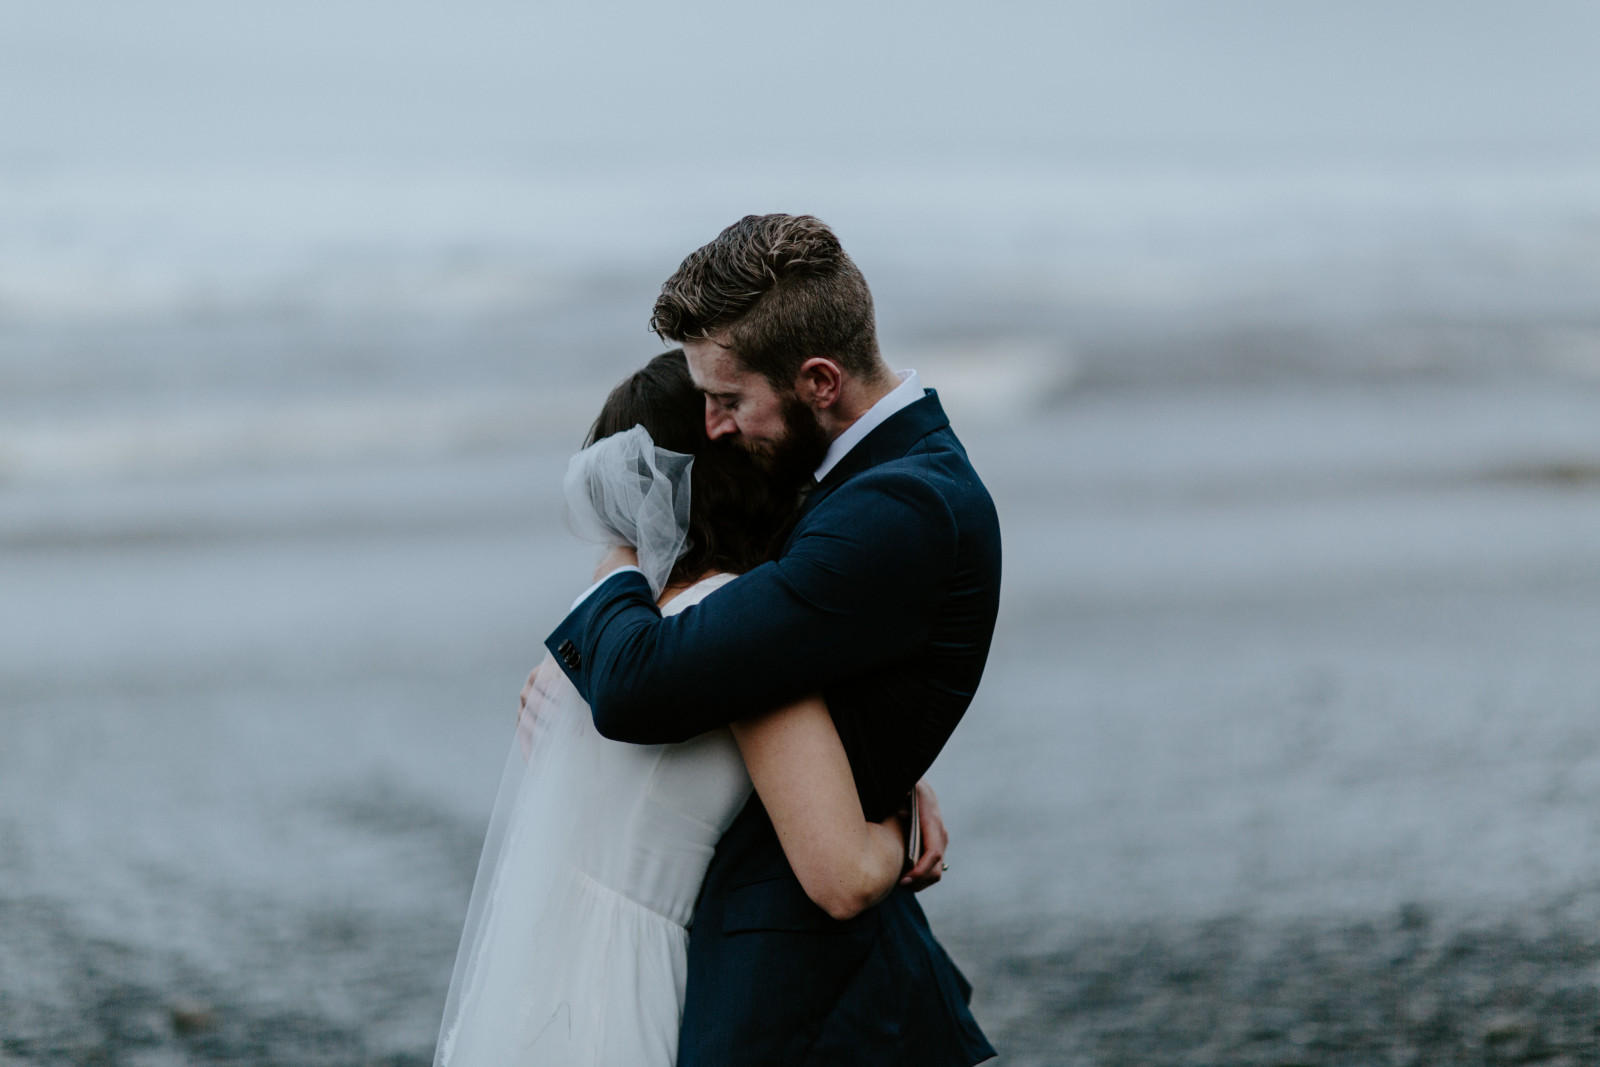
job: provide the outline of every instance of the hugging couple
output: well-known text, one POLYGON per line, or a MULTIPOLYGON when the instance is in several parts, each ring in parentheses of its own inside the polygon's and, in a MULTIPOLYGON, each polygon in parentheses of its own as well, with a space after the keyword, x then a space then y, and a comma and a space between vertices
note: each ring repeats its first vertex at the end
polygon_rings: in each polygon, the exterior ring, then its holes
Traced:
POLYGON ((588 590, 546 641, 550 654, 531 675, 477 878, 436 1054, 436 1066, 729 1067, 782 1064, 968 1066, 995 1056, 967 1008, 971 988, 933 936, 913 893, 940 880, 946 837, 934 796, 921 779, 969 706, 986 662, 999 602, 1000 540, 996 511, 931 389, 882 362, 867 283, 827 226, 811 216, 748 216, 690 255, 664 284, 650 323, 658 336, 683 346, 656 358, 613 390, 565 479, 569 512, 579 531, 611 543, 588 590))

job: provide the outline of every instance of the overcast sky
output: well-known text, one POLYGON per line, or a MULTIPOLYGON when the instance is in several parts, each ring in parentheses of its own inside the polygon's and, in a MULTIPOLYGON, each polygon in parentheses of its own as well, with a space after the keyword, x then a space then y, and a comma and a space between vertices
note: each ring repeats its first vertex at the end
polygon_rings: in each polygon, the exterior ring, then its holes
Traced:
POLYGON ((1129 152, 1179 156, 1310 152, 1352 157, 1450 153, 1518 157, 1586 155, 1600 150, 1600 3, 1523 1, 1518 3, 1283 0, 1272 2, 936 3, 584 3, 382 0, 97 0, 0 0, 0 164, 283 164, 538 165, 573 158, 672 160, 710 168, 802 155, 815 163, 920 154, 971 159, 1129 152))

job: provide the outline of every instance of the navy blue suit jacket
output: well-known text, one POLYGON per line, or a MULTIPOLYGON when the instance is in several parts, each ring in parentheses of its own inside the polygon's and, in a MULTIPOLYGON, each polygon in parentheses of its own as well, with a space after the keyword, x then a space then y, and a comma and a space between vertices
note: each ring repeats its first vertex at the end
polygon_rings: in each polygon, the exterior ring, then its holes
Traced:
MULTIPOLYGON (((641 575, 614 575, 575 609, 546 641, 610 738, 637 743, 673 743, 822 691, 850 760, 866 816, 874 821, 892 812, 933 761, 971 702, 986 661, 998 607, 1001 543, 995 509, 931 390, 859 441, 811 493, 779 558, 747 573, 676 616, 662 618, 641 575)), ((913 895, 898 888, 885 902, 848 922, 838 923, 806 898, 785 859, 759 798, 753 798, 718 845, 691 929, 688 994, 680 1044, 679 1066, 789 1063, 970 1065, 994 1054, 965 1008, 970 988, 932 936, 913 895)))

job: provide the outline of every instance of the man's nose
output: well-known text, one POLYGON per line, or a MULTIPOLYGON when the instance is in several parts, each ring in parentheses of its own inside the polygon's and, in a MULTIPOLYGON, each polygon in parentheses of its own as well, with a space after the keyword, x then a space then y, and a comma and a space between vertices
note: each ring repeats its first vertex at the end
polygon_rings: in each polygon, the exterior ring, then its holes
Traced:
POLYGON ((708 399, 706 404, 705 415, 705 428, 708 439, 713 440, 737 431, 737 426, 732 416, 708 399))

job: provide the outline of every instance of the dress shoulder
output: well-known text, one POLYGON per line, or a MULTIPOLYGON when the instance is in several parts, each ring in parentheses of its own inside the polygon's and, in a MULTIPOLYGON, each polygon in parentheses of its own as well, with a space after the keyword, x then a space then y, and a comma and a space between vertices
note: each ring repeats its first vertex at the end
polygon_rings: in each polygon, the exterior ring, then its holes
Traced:
POLYGON ((718 589, 735 579, 737 575, 725 572, 709 576, 688 587, 668 602, 661 610, 664 616, 678 613, 699 602, 718 589))

